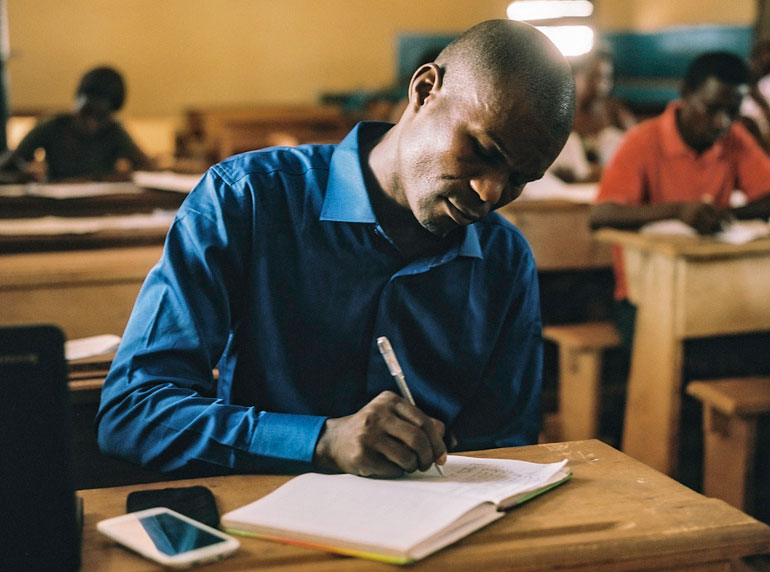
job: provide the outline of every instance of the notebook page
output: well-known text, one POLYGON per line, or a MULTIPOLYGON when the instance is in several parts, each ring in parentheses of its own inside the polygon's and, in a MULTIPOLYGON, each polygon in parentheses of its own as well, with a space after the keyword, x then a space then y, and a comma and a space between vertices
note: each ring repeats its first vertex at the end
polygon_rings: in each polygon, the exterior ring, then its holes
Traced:
MULTIPOLYGON (((447 497, 425 489, 404 487, 405 481, 371 479, 349 475, 326 475, 310 473, 292 479, 274 492, 253 503, 224 515, 222 522, 225 528, 249 530, 248 524, 255 526, 260 533, 281 536, 280 531, 288 531, 291 538, 302 538, 332 545, 378 547, 394 551, 407 551, 409 547, 429 538, 481 503, 472 497, 454 496, 447 497)), ((492 506, 488 504, 490 513, 496 512, 492 506)))
POLYGON ((548 483, 552 477, 558 473, 566 466, 567 460, 549 464, 545 464, 503 459, 488 459, 449 455, 446 463, 443 467, 445 475, 444 479, 436 474, 435 470, 423 472, 416 472, 394 482, 416 490, 435 492, 444 496, 454 496, 460 494, 498 503, 508 497, 538 489, 548 483))

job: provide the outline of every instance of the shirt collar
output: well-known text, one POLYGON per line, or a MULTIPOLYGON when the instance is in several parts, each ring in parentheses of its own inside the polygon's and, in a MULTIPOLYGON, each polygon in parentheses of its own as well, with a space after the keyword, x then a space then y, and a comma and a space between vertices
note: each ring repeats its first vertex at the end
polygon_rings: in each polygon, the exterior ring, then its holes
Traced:
MULTIPOLYGON (((364 223, 377 223, 375 215, 366 189, 359 151, 362 143, 383 135, 393 126, 389 123, 366 121, 358 124, 336 147, 332 156, 326 192, 319 220, 341 222, 364 223)), ((472 224, 459 230, 465 235, 459 241, 457 256, 483 258, 477 231, 472 224)))
POLYGON ((366 189, 359 151, 362 143, 383 135, 393 125, 379 122, 361 122, 338 144, 332 155, 328 182, 320 219, 329 221, 371 223, 377 222, 366 189))
MULTIPOLYGON (((675 100, 667 105, 662 117, 663 151, 668 156, 685 155, 689 157, 694 157, 698 156, 695 150, 685 143, 677 126, 677 115, 683 106, 682 100, 675 100)), ((713 156, 720 157, 725 151, 724 140, 727 134, 724 135, 700 156, 713 156)))

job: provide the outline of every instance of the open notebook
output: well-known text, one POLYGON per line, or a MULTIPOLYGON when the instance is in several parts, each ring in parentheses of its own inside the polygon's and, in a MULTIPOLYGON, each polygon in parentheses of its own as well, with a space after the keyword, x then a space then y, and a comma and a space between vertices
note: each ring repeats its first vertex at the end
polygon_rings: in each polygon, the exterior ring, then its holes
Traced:
POLYGON ((347 475, 304 474, 291 480, 273 492, 254 502, 224 515, 220 521, 228 532, 255 536, 355 556, 401 564, 419 560, 503 516, 501 511, 526 501, 566 481, 571 475, 565 460, 551 464, 539 464, 512 460, 475 458, 450 455, 444 468, 444 479, 432 471, 411 474, 396 480, 373 479, 347 475))

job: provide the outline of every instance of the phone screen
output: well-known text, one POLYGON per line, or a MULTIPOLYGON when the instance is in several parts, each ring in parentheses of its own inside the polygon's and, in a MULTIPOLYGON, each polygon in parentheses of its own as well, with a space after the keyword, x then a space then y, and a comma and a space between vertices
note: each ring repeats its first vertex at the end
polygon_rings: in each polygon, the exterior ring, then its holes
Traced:
POLYGON ((120 523, 120 528, 125 528, 124 533, 130 534, 137 544, 149 552, 158 551, 169 556, 176 555, 220 543, 225 542, 222 538, 167 513, 162 512, 157 514, 126 520, 120 523))

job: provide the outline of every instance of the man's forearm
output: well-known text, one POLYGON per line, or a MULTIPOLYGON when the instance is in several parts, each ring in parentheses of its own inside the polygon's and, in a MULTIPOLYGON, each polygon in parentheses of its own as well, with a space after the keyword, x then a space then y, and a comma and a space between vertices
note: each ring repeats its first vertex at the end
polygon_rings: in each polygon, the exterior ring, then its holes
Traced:
POLYGON ((770 216, 770 193, 768 195, 741 207, 730 209, 730 211, 736 218, 741 219, 761 218, 766 219, 770 216))
POLYGON ((590 217, 591 228, 610 227, 626 229, 636 229, 650 222, 673 218, 680 218, 680 205, 676 203, 668 203, 652 205, 626 205, 618 203, 606 202, 592 206, 590 217))

